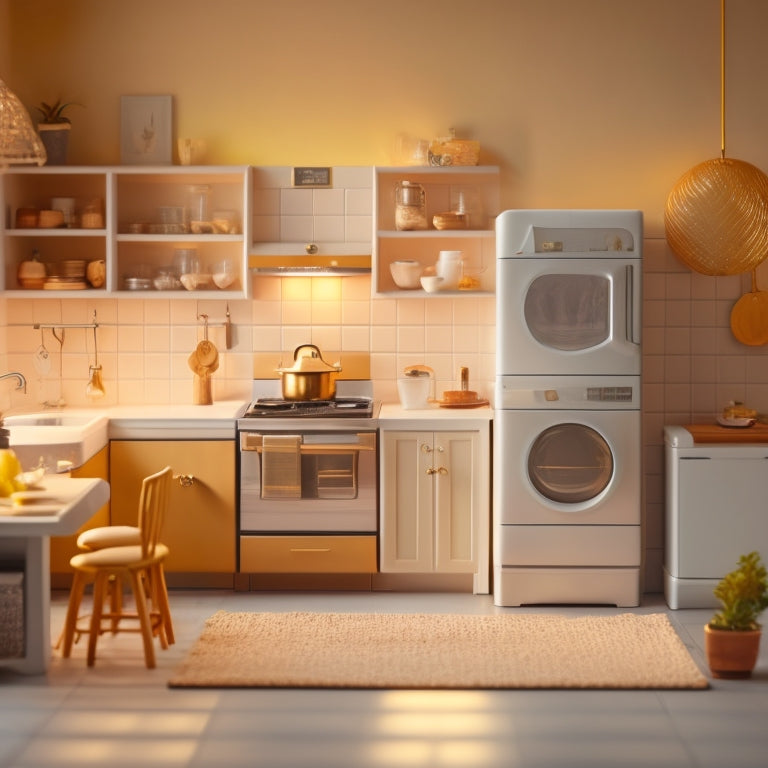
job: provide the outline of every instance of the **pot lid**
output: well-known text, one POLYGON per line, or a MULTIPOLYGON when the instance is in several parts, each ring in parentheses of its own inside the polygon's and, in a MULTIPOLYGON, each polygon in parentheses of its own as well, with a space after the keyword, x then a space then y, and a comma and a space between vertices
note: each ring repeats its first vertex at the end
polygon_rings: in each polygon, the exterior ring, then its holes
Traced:
POLYGON ((322 357, 319 348, 311 344, 298 346, 294 353, 294 364, 290 367, 280 367, 276 370, 281 373, 320 373, 339 372, 342 370, 340 364, 332 365, 325 362, 322 357))

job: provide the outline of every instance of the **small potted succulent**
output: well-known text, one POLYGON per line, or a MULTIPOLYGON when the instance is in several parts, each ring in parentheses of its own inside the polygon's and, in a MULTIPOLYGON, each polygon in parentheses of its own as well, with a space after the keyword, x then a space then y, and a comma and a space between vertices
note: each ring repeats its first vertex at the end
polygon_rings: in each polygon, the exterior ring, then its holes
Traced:
POLYGON ((71 126, 71 121, 64 113, 65 109, 76 104, 72 102, 62 103, 60 98, 54 104, 43 102, 36 108, 40 115, 38 123, 38 131, 47 153, 47 165, 63 165, 66 161, 69 133, 71 126))
POLYGON ((761 637, 761 626, 758 622, 758 618, 768 605, 768 575, 757 551, 739 557, 738 567, 723 578, 716 587, 713 594, 721 604, 721 610, 716 613, 705 627, 705 649, 709 666, 714 678, 746 678, 750 676, 757 660, 761 637))

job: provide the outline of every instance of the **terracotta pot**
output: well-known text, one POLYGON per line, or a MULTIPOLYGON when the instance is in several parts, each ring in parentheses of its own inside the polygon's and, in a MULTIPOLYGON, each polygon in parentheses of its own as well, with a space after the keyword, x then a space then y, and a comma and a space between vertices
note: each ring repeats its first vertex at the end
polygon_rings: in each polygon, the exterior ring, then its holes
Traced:
POLYGON ((705 625, 705 647, 708 663, 713 676, 717 678, 734 679, 742 679, 750 677, 757 660, 761 637, 761 630, 738 631, 718 629, 705 625))

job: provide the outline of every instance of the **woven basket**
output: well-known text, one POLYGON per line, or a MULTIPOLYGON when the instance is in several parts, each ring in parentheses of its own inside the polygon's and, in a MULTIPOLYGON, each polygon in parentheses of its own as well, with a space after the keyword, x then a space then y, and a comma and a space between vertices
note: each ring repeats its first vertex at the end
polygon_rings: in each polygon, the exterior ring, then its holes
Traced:
POLYGON ((695 271, 709 275, 733 275, 750 271, 768 257, 768 177, 748 162, 726 158, 717 158, 700 164, 688 171, 677 183, 667 199, 665 221, 667 241, 678 258, 695 271))

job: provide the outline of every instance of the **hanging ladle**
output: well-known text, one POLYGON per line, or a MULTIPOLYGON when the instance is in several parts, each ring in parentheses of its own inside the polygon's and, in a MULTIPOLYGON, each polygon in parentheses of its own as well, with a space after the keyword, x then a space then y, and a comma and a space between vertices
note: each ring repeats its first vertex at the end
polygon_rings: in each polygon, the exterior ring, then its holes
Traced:
POLYGON ((102 368, 98 361, 97 337, 96 330, 96 324, 94 321, 93 328, 94 350, 94 365, 89 366, 89 379, 86 388, 86 396, 92 399, 102 398, 105 394, 102 378, 102 368))

